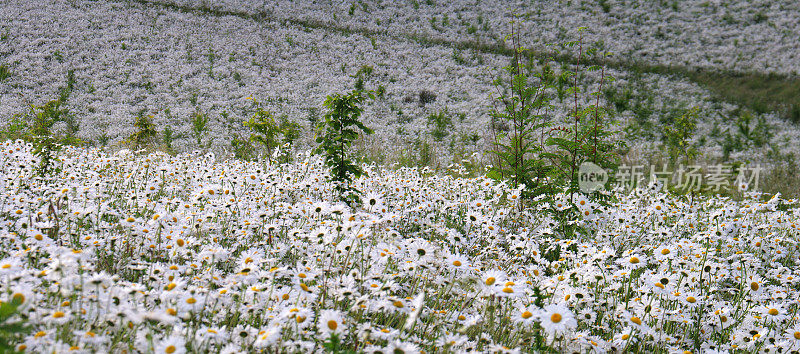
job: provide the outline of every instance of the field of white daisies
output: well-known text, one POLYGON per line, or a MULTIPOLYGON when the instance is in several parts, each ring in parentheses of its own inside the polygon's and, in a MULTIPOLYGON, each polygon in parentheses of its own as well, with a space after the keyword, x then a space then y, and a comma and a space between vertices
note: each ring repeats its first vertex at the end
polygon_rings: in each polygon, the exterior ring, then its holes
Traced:
POLYGON ((692 76, 693 70, 726 78, 749 75, 796 83, 800 51, 800 7, 789 1, 595 1, 507 2, 472 0, 351 1, 59 0, 0 0, 0 235, 0 352, 63 353, 601 353, 790 353, 800 351, 800 208, 790 182, 800 161, 800 128, 786 116, 800 101, 760 110, 745 102, 735 102, 692 76), (696 163, 765 167, 761 187, 785 189, 788 195, 762 193, 736 179, 727 194, 669 192, 659 182, 586 194, 566 188, 532 199, 529 190, 494 175, 497 106, 504 89, 493 84, 512 59, 503 39, 514 22, 519 45, 555 55, 525 62, 531 76, 576 71, 575 80, 541 90, 551 101, 541 118, 551 124, 535 134, 563 130, 580 108, 605 110, 609 118, 603 131, 626 145, 615 153, 624 164, 696 163), (323 100, 363 85, 378 97, 364 102, 361 121, 375 133, 358 137, 346 155, 365 171, 351 181, 361 200, 345 203, 324 156, 312 153, 330 108, 323 100), (244 157, 237 155, 245 142, 258 149, 255 116, 279 121, 282 140, 244 157), (556 54, 577 51, 611 52, 602 68, 557 61, 556 54), (683 68, 675 72, 636 68, 638 63, 683 68), (79 144, 58 147, 40 132, 79 144), (139 147, 144 130, 151 144, 139 147))
POLYGON ((464 178, 407 168, 388 170, 374 165, 355 185, 364 192, 363 205, 351 208, 339 202, 319 157, 298 155, 295 163, 281 165, 233 160, 218 163, 212 156, 120 153, 108 154, 96 149, 67 148, 60 154, 64 172, 47 178, 36 177, 30 144, 5 141, 0 151, 2 194, 0 267, 3 303, 19 304, 19 312, 6 322, 23 320, 30 329, 16 344, 16 350, 30 352, 369 352, 395 353, 448 352, 616 352, 649 350, 659 352, 787 352, 800 349, 797 209, 785 208, 795 203, 776 196, 765 202, 750 195, 740 200, 677 197, 646 189, 611 193, 615 201, 604 206, 579 196, 557 195, 554 204, 519 209, 520 190, 484 177, 464 178), (581 217, 567 223, 547 210, 576 208, 581 217), (587 233, 564 237, 564 226, 580 226, 587 233))

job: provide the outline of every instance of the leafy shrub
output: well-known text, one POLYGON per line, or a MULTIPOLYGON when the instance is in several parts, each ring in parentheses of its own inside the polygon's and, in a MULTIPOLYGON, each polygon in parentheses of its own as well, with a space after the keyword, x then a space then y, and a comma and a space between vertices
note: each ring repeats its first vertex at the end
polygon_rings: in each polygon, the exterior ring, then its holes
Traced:
MULTIPOLYGON (((736 131, 732 133, 729 129, 712 135, 721 135, 722 139, 718 140, 723 150, 723 160, 728 160, 731 152, 740 151, 748 147, 763 147, 769 143, 773 135, 769 130, 769 126, 766 122, 765 118, 761 116, 754 120, 752 113, 748 111, 742 112, 737 109, 731 115, 739 114, 735 121, 736 131)), ((720 113, 719 114, 725 119, 729 121, 733 119, 720 113)))
POLYGON ((211 145, 211 141, 207 141, 204 145, 203 140, 207 138, 209 129, 208 127, 209 117, 207 114, 197 111, 192 116, 192 132, 196 140, 196 144, 200 147, 206 149, 211 145))
POLYGON ((663 135, 663 140, 668 152, 670 163, 673 167, 682 160, 679 159, 682 157, 689 161, 693 160, 699 153, 697 149, 691 142, 696 130, 697 119, 699 110, 697 108, 693 108, 674 120, 672 124, 664 126, 663 135))
POLYGON ((252 142, 262 144, 267 150, 268 159, 271 158, 272 150, 278 146, 278 128, 273 116, 272 113, 259 107, 252 117, 247 121, 242 124, 250 129, 252 133, 249 139, 252 142))
POLYGON ((753 22, 757 24, 765 22, 768 20, 768 17, 764 12, 760 11, 756 13, 753 18, 753 22))
POLYGON ((419 92, 418 97, 418 101, 420 106, 424 106, 425 105, 433 102, 437 100, 437 95, 434 93, 428 90, 423 89, 419 92))
POLYGON ((369 65, 362 65, 360 69, 356 73, 353 77, 356 78, 356 82, 354 86, 356 90, 365 90, 365 82, 370 80, 374 71, 373 67, 369 65))
POLYGON ((62 145, 80 145, 84 142, 76 137, 77 129, 77 124, 74 117, 64 105, 62 100, 57 99, 40 106, 32 105, 30 111, 13 117, 11 121, 0 133, 0 139, 20 139, 33 143, 33 154, 40 159, 36 169, 38 174, 42 176, 61 171, 56 165, 58 161, 56 154, 62 145), (67 134, 59 135, 53 131, 55 124, 60 122, 67 123, 67 134))
MULTIPOLYGON (((619 161, 618 149, 624 146, 622 142, 614 139, 606 118, 609 112, 598 103, 605 79, 605 70, 601 74, 599 91, 590 94, 595 97, 593 105, 584 106, 580 105, 577 73, 563 66, 562 72, 556 79, 550 70, 543 70, 532 78, 528 76, 524 61, 525 49, 520 47, 519 33, 515 32, 512 21, 512 33, 508 37, 512 42, 514 56, 511 65, 504 68, 504 76, 498 77, 494 82, 498 89, 497 103, 490 112, 494 127, 507 126, 507 131, 494 129, 493 155, 497 160, 490 170, 490 176, 510 180, 513 187, 524 186, 523 196, 525 200, 548 201, 565 186, 571 197, 578 191, 578 166, 585 161, 591 161, 613 174, 619 161), (557 98, 574 97, 573 110, 562 125, 557 125, 545 115, 553 97, 547 93, 556 87, 557 98), (558 85, 564 85, 562 94, 558 90, 558 85)), ((576 46, 580 48, 578 59, 594 54, 590 51, 583 52, 581 41, 567 42, 568 47, 576 46)), ((593 197, 599 199, 604 198, 594 192, 593 197)), ((599 70, 599 67, 593 66, 587 70, 599 70)), ((556 213, 563 216, 562 209, 556 213)), ((580 59, 576 64, 576 69, 580 64, 580 59)))
POLYGON ((312 132, 315 131, 317 126, 319 122, 319 109, 316 107, 309 107, 308 110, 307 120, 309 124, 309 126, 312 132))
POLYGON ((435 162, 434 159, 434 154, 430 143, 421 139, 419 136, 411 142, 411 148, 402 150, 397 162, 400 166, 407 167, 418 167, 420 168, 433 166, 435 162))
POLYGON ((620 91, 614 88, 610 88, 604 91, 605 99, 614 107, 616 111, 621 113, 630 109, 631 107, 630 103, 634 97, 632 88, 626 88, 620 91))
POLYGON ((26 135, 28 128, 28 122, 24 119, 25 115, 14 115, 6 125, 0 131, 0 140, 13 140, 20 139, 27 140, 26 135))
POLYGON ((10 69, 7 65, 3 64, 0 64, 0 81, 2 81, 12 76, 10 69))
POLYGON ((165 149, 170 153, 173 153, 174 151, 173 143, 175 139, 175 135, 170 125, 166 125, 162 131, 162 140, 164 144, 165 149))
POLYGON ((67 101, 74 88, 75 84, 77 83, 74 72, 74 69, 70 69, 67 73, 66 81, 66 85, 61 88, 59 94, 59 99, 63 104, 67 101))
POLYGON ((603 12, 605 13, 609 13, 611 9, 611 5, 609 4, 607 0, 598 0, 598 5, 600 5, 603 12))
POLYGON ((153 121, 154 116, 146 114, 144 110, 140 110, 137 114, 134 121, 134 132, 123 142, 131 145, 136 150, 151 148, 155 147, 158 142, 158 132, 153 121))
POLYGON ((366 173, 350 159, 348 150, 359 136, 361 131, 365 134, 372 134, 372 130, 359 121, 360 116, 364 110, 360 106, 366 98, 374 98, 373 94, 355 90, 348 94, 335 94, 327 97, 323 105, 329 110, 324 117, 324 122, 316 141, 319 145, 314 149, 314 153, 322 155, 326 164, 330 169, 330 177, 333 182, 341 200, 349 204, 360 203, 360 191, 350 185, 353 179, 361 176, 366 173))
POLYGON ((255 152, 255 148, 252 143, 252 141, 248 139, 244 139, 239 136, 234 136, 231 141, 231 145, 234 154, 234 158, 244 160, 251 160, 255 152))
POLYGON ((453 128, 453 124, 451 119, 447 113, 447 109, 441 110, 437 113, 429 115, 427 119, 428 126, 433 126, 431 133, 432 137, 437 141, 440 141, 449 134, 449 131, 453 128))
POLYGON ((738 133, 750 144, 756 147, 762 147, 770 141, 772 135, 769 131, 769 128, 763 115, 758 117, 755 121, 755 127, 750 127, 754 121, 753 116, 750 112, 744 111, 739 117, 736 122, 738 133))

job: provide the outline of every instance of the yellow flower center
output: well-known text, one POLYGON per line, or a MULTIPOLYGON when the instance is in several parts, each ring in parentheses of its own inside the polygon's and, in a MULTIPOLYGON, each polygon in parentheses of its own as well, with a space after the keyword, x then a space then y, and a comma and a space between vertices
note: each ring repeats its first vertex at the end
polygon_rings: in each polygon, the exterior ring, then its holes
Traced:
POLYGON ((509 287, 506 287, 501 290, 505 293, 514 293, 514 290, 513 289, 509 287))
POLYGON ((529 311, 524 311, 521 316, 523 319, 527 319, 532 317, 534 315, 529 311))
POLYGON ((165 348, 165 353, 169 354, 177 352, 176 351, 176 347, 173 345, 171 345, 165 348))
POLYGON ((686 298, 686 301, 690 303, 694 303, 696 302, 696 298, 695 298, 691 296, 690 296, 686 298))
POLYGON ((489 286, 493 285, 495 283, 496 279, 493 277, 489 277, 485 280, 485 284, 489 286))
POLYGON ((55 318, 63 318, 65 315, 65 313, 60 311, 58 311, 53 314, 54 319, 55 318))
POLYGON ((338 328, 338 324, 337 322, 333 320, 329 320, 327 323, 328 328, 331 330, 335 330, 338 328))
POLYGON ((639 318, 635 316, 630 318, 631 322, 632 322, 638 325, 641 325, 642 323, 641 319, 639 319, 639 318))
POLYGON ((626 340, 630 338, 631 337, 627 334, 623 334, 621 338, 623 339, 621 340, 626 340))
POLYGON ((758 283, 756 282, 751 282, 750 287, 752 291, 757 291, 759 288, 760 287, 758 283))
POLYGON ((452 264, 457 267, 461 266, 463 264, 459 261, 457 260, 452 263, 452 264))
POLYGON ((562 318, 562 315, 558 313, 553 313, 550 318, 552 323, 557 323, 561 322, 562 318))
POLYGON ((671 253, 671 251, 669 249, 665 248, 663 249, 662 249, 660 253, 663 255, 667 255, 671 253))
POLYGON ((773 308, 771 309, 769 309, 768 313, 773 316, 775 316, 779 314, 779 311, 777 309, 773 308))
POLYGON ((398 308, 403 308, 404 306, 403 302, 402 302, 398 300, 393 302, 393 305, 398 308))
POLYGON ((641 261, 636 257, 631 257, 629 261, 632 264, 637 264, 641 261))
POLYGON ((194 304, 198 301, 196 299, 189 297, 191 298, 186 299, 186 303, 190 304, 194 304))

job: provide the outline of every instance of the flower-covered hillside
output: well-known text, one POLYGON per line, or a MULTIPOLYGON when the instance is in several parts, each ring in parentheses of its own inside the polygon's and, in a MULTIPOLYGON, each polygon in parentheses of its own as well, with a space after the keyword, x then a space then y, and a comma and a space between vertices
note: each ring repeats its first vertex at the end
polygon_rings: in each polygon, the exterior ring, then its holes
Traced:
POLYGON ((390 170, 365 166, 369 176, 358 180, 356 187, 363 191, 363 204, 353 209, 338 203, 319 158, 300 154, 295 163, 271 166, 255 162, 217 161, 211 156, 153 154, 138 156, 126 150, 114 155, 88 149, 66 148, 60 155, 63 173, 45 178, 33 176, 31 147, 21 142, 4 142, 0 154, 2 202, 0 266, 3 302, 19 304, 19 312, 7 321, 22 321, 31 329, 15 345, 18 350, 41 352, 226 352, 355 350, 367 352, 474 351, 508 352, 541 350, 590 352, 659 350, 704 352, 740 349, 748 352, 800 348, 798 265, 798 215, 788 202, 776 196, 769 201, 678 198, 643 189, 629 195, 614 192, 615 201, 606 206, 578 197, 558 196, 554 203, 520 209, 518 191, 489 179, 442 176, 415 169, 390 170), (566 224, 557 217, 567 208, 577 208, 582 218, 566 224))
MULTIPOLYGON (((411 38, 398 31, 420 30, 423 38, 437 35, 426 32, 428 16, 438 16, 436 28, 464 28, 484 12, 482 23, 490 23, 487 38, 509 33, 508 18, 496 2, 482 2, 479 7, 458 6, 458 2, 430 5, 421 2, 418 9, 394 1, 383 9, 367 3, 368 17, 361 6, 337 16, 342 27, 363 18, 373 19, 393 30, 373 33, 309 23, 339 13, 323 5, 295 1, 277 4, 274 10, 246 3, 214 2, 213 8, 230 12, 215 12, 193 2, 180 2, 175 6, 143 1, 7 1, 0 9, 0 65, 8 72, 0 77, 0 129, 6 128, 15 117, 29 113, 31 105, 42 105, 59 98, 75 121, 76 135, 95 146, 115 148, 134 131, 134 117, 152 115, 161 136, 168 136, 175 151, 209 150, 221 155, 233 155, 232 139, 249 135, 242 124, 260 107, 303 126, 301 145, 307 149, 314 133, 312 127, 322 116, 321 104, 327 95, 351 88, 360 75, 366 88, 384 92, 365 107, 365 123, 377 131, 358 147, 372 160, 395 162, 429 144, 436 161, 430 165, 446 166, 474 153, 482 154, 492 146, 489 112, 498 93, 491 81, 510 60, 506 56, 411 38), (192 119, 198 115, 208 118, 201 135, 193 131, 192 119), (454 11, 449 26, 441 25, 440 10, 454 11), (264 11, 273 15, 249 17, 264 11)), ((634 151, 659 151, 663 125, 671 121, 680 109, 701 108, 697 137, 706 136, 700 148, 711 161, 730 154, 731 159, 742 160, 743 155, 756 160, 772 152, 800 154, 794 141, 800 136, 800 130, 771 113, 754 115, 751 124, 763 117, 767 127, 761 143, 739 142, 737 122, 740 107, 721 101, 699 86, 681 78, 666 75, 639 74, 606 67, 605 73, 618 79, 600 86, 599 71, 581 71, 579 86, 583 94, 602 89, 601 105, 610 107, 621 131, 635 123, 627 139, 634 151)), ((554 100, 547 114, 560 120, 573 108, 571 100, 554 100)), ((566 32, 555 37, 522 35, 548 42, 575 41, 579 36, 566 32)), ((585 34, 606 35, 604 30, 565 15, 556 17, 593 27, 585 34)), ((552 27, 537 25, 522 31, 563 28, 565 24, 552 27)), ((546 61, 530 63, 534 73, 541 72, 546 61)), ((628 34, 608 37, 632 43, 628 34)), ((597 47, 594 38, 585 37, 586 47, 597 47)), ((536 42, 529 47, 538 50, 549 48, 536 42)), ((562 70, 560 63, 548 63, 556 71, 562 70)), ((529 18, 525 26, 540 23, 529 18)), ((757 58, 782 58, 766 54, 757 58)))
POLYGON ((166 4, 250 14, 266 14, 274 18, 326 23, 351 29, 384 32, 400 35, 422 35, 450 41, 479 40, 489 44, 505 36, 514 14, 522 17, 524 45, 534 47, 578 38, 578 27, 588 27, 594 30, 587 38, 588 42, 612 53, 616 59, 671 65, 791 74, 799 72, 800 5, 790 1, 633 1, 490 1, 461 0, 457 1, 361 1, 357 2, 281 1, 258 3, 246 0, 227 0, 210 3, 202 0, 142 0, 143 3, 166 4))

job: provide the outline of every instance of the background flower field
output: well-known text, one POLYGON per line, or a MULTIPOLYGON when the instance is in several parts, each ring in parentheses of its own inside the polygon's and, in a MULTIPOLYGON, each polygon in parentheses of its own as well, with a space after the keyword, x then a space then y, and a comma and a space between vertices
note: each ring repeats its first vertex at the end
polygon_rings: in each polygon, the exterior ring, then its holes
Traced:
MULTIPOLYGON (((0 10, 2 20, 0 62, 7 72, 0 81, 0 114, 5 120, 56 98, 66 89, 70 92, 64 104, 76 119, 77 136, 94 145, 115 149, 132 131, 136 115, 152 115, 160 131, 169 126, 175 151, 211 150, 222 156, 232 156, 231 138, 246 135, 243 124, 259 106, 304 126, 305 147, 313 140, 312 124, 321 117, 321 103, 328 94, 346 89, 361 75, 369 89, 381 88, 386 93, 366 107, 365 123, 377 131, 356 146, 365 160, 416 166, 443 167, 478 153, 478 163, 487 165, 491 138, 489 110, 494 94, 493 79, 510 58, 502 43, 513 14, 517 13, 523 45, 542 55, 530 65, 540 71, 546 63, 558 72, 562 63, 545 59, 559 55, 576 56, 576 49, 550 45, 582 38, 586 47, 611 53, 606 74, 618 80, 604 84, 603 103, 612 109, 620 131, 625 131, 632 162, 658 162, 664 158, 661 128, 694 106, 700 110, 697 132, 692 139, 706 162, 757 162, 788 170, 795 168, 800 110, 796 81, 798 40, 796 3, 653 2, 646 4, 597 3, 565 1, 535 5, 524 2, 517 4, 424 1, 339 4, 289 1, 272 3, 180 1, 9 1, 0 10), (209 117, 202 144, 197 144, 190 120, 198 114, 209 117), (444 113, 439 130, 429 116, 444 113), (763 137, 754 139, 749 133, 760 124, 763 137), (580 35, 576 30, 583 26, 590 29, 580 35)), ((599 72, 587 72, 579 78, 582 90, 591 91, 599 84, 599 72)), ((571 102, 558 102, 550 113, 554 118, 566 115, 571 102)))

